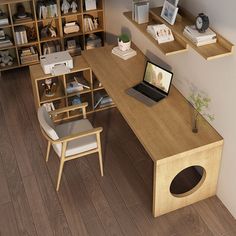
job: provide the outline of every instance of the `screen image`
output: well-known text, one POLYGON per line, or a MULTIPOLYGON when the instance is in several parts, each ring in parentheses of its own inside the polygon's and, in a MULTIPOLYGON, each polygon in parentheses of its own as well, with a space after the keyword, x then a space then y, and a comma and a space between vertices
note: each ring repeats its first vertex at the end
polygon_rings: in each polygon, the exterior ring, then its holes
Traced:
POLYGON ((146 70, 145 73, 144 77, 144 81, 158 88, 167 93, 168 93, 171 82, 171 81, 173 74, 149 62, 147 62, 146 70))

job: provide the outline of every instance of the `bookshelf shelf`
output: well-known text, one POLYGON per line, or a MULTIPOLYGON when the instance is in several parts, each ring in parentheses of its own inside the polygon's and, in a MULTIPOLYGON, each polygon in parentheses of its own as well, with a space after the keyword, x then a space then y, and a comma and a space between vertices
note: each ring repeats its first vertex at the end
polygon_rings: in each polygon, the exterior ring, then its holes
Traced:
MULTIPOLYGON (((30 66, 31 83, 32 83, 34 97, 36 109, 43 104, 52 102, 55 108, 56 109, 64 107, 71 106, 79 97, 81 102, 88 102, 87 113, 92 113, 97 111, 101 111, 110 108, 115 107, 115 103, 110 103, 103 107, 93 108, 96 101, 95 94, 100 92, 104 95, 106 93, 103 87, 96 88, 99 84, 99 82, 92 73, 91 69, 88 64, 82 56, 77 56, 73 58, 74 67, 68 74, 59 76, 45 75, 40 65, 39 64, 30 66), (44 80, 50 78, 56 83, 57 88, 54 96, 50 97, 45 96, 44 86, 43 88, 42 84, 46 81, 44 80), (69 93, 67 92, 68 84, 74 81, 74 77, 76 77, 78 82, 82 84, 90 87, 90 89, 84 88, 82 91, 69 93)), ((55 117, 55 121, 59 121, 74 118, 82 115, 81 111, 76 110, 67 113, 66 115, 55 117)))
POLYGON ((161 13, 162 7, 157 7, 159 8, 154 8, 150 9, 150 15, 155 19, 165 24, 179 37, 183 40, 207 60, 209 60, 221 57, 228 55, 231 55, 233 51, 234 45, 227 40, 219 34, 217 32, 217 41, 218 42, 207 45, 201 46, 199 47, 194 44, 183 35, 184 27, 187 25, 193 25, 195 17, 190 14, 190 13, 183 9, 178 10, 180 15, 181 15, 182 19, 181 21, 178 21, 173 25, 168 24, 165 20, 160 17, 161 13))
MULTIPOLYGON (((67 42, 69 38, 76 40, 76 42, 82 50, 86 50, 86 39, 88 35, 93 33, 98 35, 102 41, 102 45, 104 45, 105 33, 104 34, 105 29, 104 6, 104 0, 97 0, 97 10, 85 11, 84 6, 85 0, 80 0, 76 1, 78 5, 77 12, 75 13, 70 12, 64 15, 61 9, 62 0, 54 0, 57 4, 57 10, 58 16, 54 17, 48 17, 45 19, 40 19, 38 11, 37 4, 38 0, 12 0, 8 1, 6 0, 2 0, 0 3, 0 9, 6 14, 9 21, 9 25, 1 25, 0 28, 4 30, 5 34, 10 36, 12 43, 17 46, 1 47, 0 51, 5 50, 9 50, 11 53, 11 49, 24 47, 37 46, 38 56, 40 56, 47 50, 43 50, 43 44, 49 42, 53 42, 57 41, 60 46, 60 50, 66 50, 67 46, 67 42), (34 28, 35 30, 37 40, 34 42, 30 42, 26 44, 16 44, 16 38, 15 33, 19 26, 29 26, 34 28), (83 17, 88 14, 99 19, 98 22, 101 24, 97 30, 92 31, 84 32, 84 22, 83 17), (57 37, 53 37, 41 38, 41 29, 52 21, 53 25, 56 29, 57 33, 57 37), (64 34, 63 29, 66 22, 72 22, 75 21, 80 25, 80 31, 76 33, 68 34, 64 34), (17 4, 22 3, 28 15, 29 19, 23 19, 21 20, 16 17, 17 4)), ((0 67, 0 71, 11 69, 24 66, 30 65, 32 63, 21 65, 19 53, 17 49, 13 56, 16 62, 15 66, 5 67, 0 67)), ((77 55, 72 53, 71 53, 72 56, 77 55)))
POLYGON ((217 41, 218 42, 202 46, 197 46, 184 36, 183 32, 186 25, 193 25, 195 21, 195 17, 185 10, 180 8, 179 13, 181 16, 181 20, 177 20, 174 25, 168 24, 161 16, 162 7, 155 8, 151 8, 149 14, 150 21, 145 24, 138 24, 132 20, 132 12, 123 12, 124 16, 137 28, 154 44, 167 56, 168 55, 185 52, 187 51, 189 46, 190 46, 203 57, 207 60, 215 59, 221 57, 233 54, 234 45, 219 34, 215 32, 217 36, 217 41), (171 29, 175 39, 176 40, 171 42, 160 44, 158 44, 156 40, 152 38, 152 37, 146 30, 147 26, 152 24, 165 24, 171 29))
POLYGON ((151 19, 149 23, 142 24, 138 24, 134 21, 132 19, 132 12, 125 12, 124 15, 128 20, 132 22, 135 26, 137 28, 154 44, 163 52, 166 56, 184 52, 188 50, 188 46, 186 42, 180 37, 173 32, 172 32, 174 36, 175 40, 174 41, 160 44, 158 44, 156 40, 148 33, 147 33, 146 29, 149 24, 160 24, 160 21, 156 19, 153 19, 151 13, 150 15, 150 19, 151 19))

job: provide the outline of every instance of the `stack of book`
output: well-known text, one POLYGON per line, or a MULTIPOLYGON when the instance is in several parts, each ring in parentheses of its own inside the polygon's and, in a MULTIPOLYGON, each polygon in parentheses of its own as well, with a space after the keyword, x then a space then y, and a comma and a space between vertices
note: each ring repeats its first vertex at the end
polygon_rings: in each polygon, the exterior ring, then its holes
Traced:
POLYGON ((2 12, 0 12, 0 26, 9 25, 9 21, 8 18, 6 14, 2 12))
POLYGON ((95 17, 93 20, 93 17, 89 15, 85 15, 84 20, 84 31, 86 32, 96 30, 98 27, 98 21, 95 17))
POLYGON ((121 51, 118 46, 117 46, 113 48, 112 51, 113 54, 123 59, 124 60, 126 60, 138 54, 137 53, 137 52, 131 48, 130 49, 125 51, 121 51))
POLYGON ((9 36, 5 35, 4 31, 2 30, 0 30, 0 48, 3 48, 8 47, 13 45, 13 44, 10 39, 9 36))
POLYGON ((185 36, 190 40, 197 46, 201 46, 213 43, 216 43, 217 39, 215 31, 214 33, 209 27, 205 32, 201 33, 196 29, 195 25, 190 25, 192 26, 185 26, 183 34, 185 36))
POLYGON ((23 26, 19 26, 15 28, 15 34, 16 44, 19 45, 28 43, 27 35, 26 30, 27 29, 23 26))
POLYGON ((20 57, 21 61, 21 64, 27 64, 37 62, 39 61, 38 53, 37 52, 34 48, 35 47, 30 47, 28 48, 23 48, 21 51, 20 57))
POLYGON ((133 0, 132 5, 132 19, 138 23, 139 24, 147 23, 149 20, 149 0, 133 0))
POLYGON ((89 49, 98 48, 96 47, 101 47, 102 45, 102 41, 100 37, 94 34, 90 34, 88 38, 86 40, 86 47, 87 51, 89 49))

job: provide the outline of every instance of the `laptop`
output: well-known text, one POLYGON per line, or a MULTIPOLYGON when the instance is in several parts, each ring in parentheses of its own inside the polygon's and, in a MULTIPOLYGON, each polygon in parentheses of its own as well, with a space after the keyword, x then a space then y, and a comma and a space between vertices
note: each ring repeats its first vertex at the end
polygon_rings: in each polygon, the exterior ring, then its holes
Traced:
POLYGON ((127 94, 134 97, 140 101, 144 103, 149 106, 155 105, 158 102, 164 98, 168 96, 173 76, 173 73, 149 61, 147 61, 145 70, 142 82, 127 90, 126 91, 127 94))

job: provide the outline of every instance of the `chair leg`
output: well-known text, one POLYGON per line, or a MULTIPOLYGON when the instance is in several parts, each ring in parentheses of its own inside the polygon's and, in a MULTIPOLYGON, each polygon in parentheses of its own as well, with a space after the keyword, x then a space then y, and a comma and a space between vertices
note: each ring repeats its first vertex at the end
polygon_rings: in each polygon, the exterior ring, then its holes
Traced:
POLYGON ((59 170, 57 184, 56 191, 60 190, 59 189, 61 179, 63 167, 64 167, 64 159, 63 157, 60 161, 60 165, 59 170))
POLYGON ((100 166, 101 176, 103 176, 103 163, 102 156, 101 147, 100 147, 98 152, 99 156, 99 162, 100 166))
POLYGON ((48 162, 50 152, 51 144, 51 143, 52 142, 48 141, 47 149, 46 158, 46 162, 48 162))

